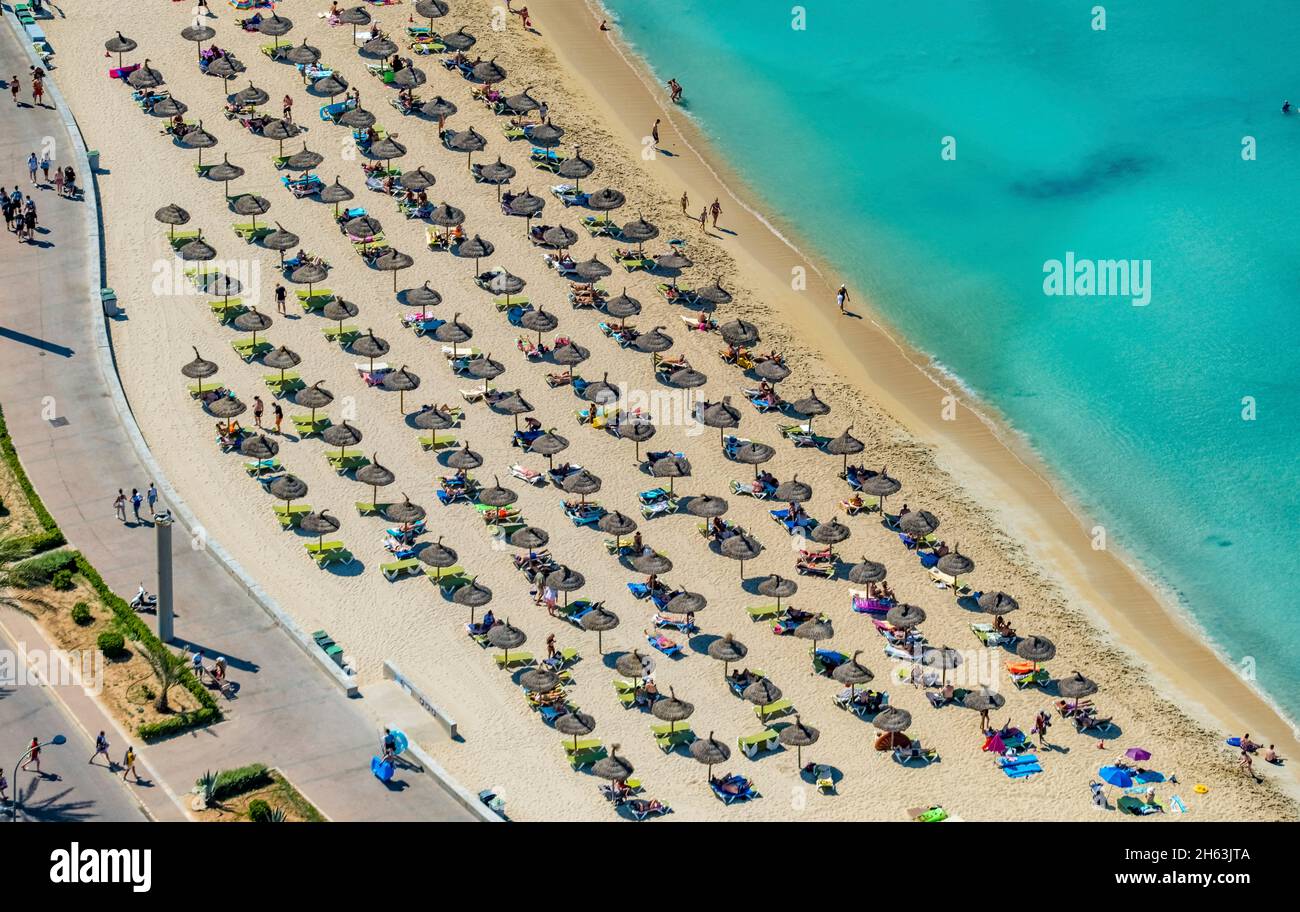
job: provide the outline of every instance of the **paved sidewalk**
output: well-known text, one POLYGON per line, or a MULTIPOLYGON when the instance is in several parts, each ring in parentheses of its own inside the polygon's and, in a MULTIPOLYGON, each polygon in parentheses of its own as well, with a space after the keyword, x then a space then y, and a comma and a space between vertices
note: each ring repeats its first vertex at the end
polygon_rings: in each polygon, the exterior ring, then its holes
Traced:
MULTIPOLYGON (((103 316, 97 305, 99 249, 93 189, 84 202, 61 200, 47 187, 35 191, 42 228, 35 245, 18 243, 13 234, 0 231, 0 398, 12 438, 30 478, 72 545, 82 550, 117 593, 132 593, 142 580, 151 588, 156 575, 154 534, 150 528, 126 528, 113 517, 112 501, 119 487, 146 487, 152 479, 166 492, 166 479, 153 476, 133 445, 134 423, 126 424, 116 401, 118 378, 102 369, 103 316)), ((180 795, 205 771, 257 761, 281 768, 298 789, 332 819, 471 820, 473 816, 425 775, 384 786, 369 774, 369 760, 379 743, 376 727, 358 700, 349 700, 271 619, 209 550, 193 550, 179 515, 173 536, 178 635, 210 655, 224 654, 239 692, 226 706, 227 722, 148 747, 148 757, 159 779, 180 795)), ((77 146, 58 111, 8 104, 0 105, 0 185, 28 190, 26 158, 52 137, 59 161, 67 164, 77 146)), ((0 32, 0 71, 27 74, 29 62, 6 17, 0 32)), ((62 103, 56 89, 47 99, 62 103)), ((77 166, 81 184, 89 176, 77 166)), ((7 718, 0 702, 0 724, 7 718)))

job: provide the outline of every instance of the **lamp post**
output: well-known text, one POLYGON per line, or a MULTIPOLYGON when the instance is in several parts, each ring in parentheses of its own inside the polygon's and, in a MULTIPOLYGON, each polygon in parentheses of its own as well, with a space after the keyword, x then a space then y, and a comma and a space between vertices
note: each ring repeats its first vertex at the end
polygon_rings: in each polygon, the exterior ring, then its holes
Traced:
POLYGON ((158 619, 158 637, 164 643, 171 643, 174 633, 173 575, 172 570, 172 530, 173 520, 168 510, 155 515, 154 522, 156 531, 158 619))
POLYGON ((65 735, 57 734, 49 741, 43 744, 39 743, 34 748, 28 747, 15 764, 12 780, 14 784, 14 793, 12 821, 17 823, 19 810, 21 803, 21 790, 18 784, 18 776, 19 768, 31 755, 33 751, 49 745, 63 745, 66 741, 65 735))

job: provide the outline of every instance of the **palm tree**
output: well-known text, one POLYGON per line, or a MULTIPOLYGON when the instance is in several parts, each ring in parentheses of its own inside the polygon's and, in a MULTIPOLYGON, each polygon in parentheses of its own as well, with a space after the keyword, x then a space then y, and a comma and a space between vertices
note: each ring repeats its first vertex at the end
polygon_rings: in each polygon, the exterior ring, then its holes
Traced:
POLYGON ((178 683, 187 665, 185 658, 171 651, 162 643, 144 644, 146 646, 140 653, 148 664, 159 686, 159 694, 155 702, 155 708, 163 714, 171 711, 168 701, 169 690, 178 683))

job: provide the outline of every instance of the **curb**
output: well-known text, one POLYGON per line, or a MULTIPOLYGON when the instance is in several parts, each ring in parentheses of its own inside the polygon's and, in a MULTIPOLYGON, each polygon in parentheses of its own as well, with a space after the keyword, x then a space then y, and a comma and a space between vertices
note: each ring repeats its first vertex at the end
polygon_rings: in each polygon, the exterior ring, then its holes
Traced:
MULTIPOLYGON (((84 177, 86 195, 86 236, 95 255, 88 257, 86 268, 90 296, 87 302, 97 334, 96 355, 102 377, 119 419, 140 461, 149 471, 167 504, 193 539, 195 530, 203 527, 157 463, 143 437, 127 399, 117 371, 111 336, 98 291, 105 286, 103 242, 98 184, 89 162, 84 138, 51 73, 45 84, 48 95, 73 144, 77 169, 84 177)), ((248 595, 348 697, 358 697, 358 686, 354 678, 335 666, 286 612, 217 541, 204 535, 205 547, 248 595)), ((11 11, 6 10, 4 16, 32 65, 43 65, 11 11)))

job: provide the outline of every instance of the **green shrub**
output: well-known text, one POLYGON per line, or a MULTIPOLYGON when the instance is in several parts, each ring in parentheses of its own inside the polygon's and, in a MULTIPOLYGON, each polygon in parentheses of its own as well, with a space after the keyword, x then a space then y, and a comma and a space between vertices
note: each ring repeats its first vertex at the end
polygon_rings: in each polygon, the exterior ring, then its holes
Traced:
POLYGON ((120 632, 113 630, 107 630, 100 633, 97 639, 97 646, 105 656, 110 658, 122 654, 125 650, 125 641, 123 636, 120 632))
POLYGON ((72 571, 68 569, 61 569, 55 572, 51 580, 51 587, 58 591, 68 591, 74 588, 72 571))
POLYGON ((159 740, 185 731, 189 729, 214 723, 221 720, 220 712, 215 709, 204 707, 197 710, 180 712, 153 723, 143 723, 137 727, 137 733, 141 739, 147 743, 159 740))
POLYGON ((253 799, 248 806, 247 813, 249 820, 256 823, 267 822, 271 822, 272 810, 269 804, 265 801, 261 799, 253 799))
POLYGON ((76 565, 77 552, 63 550, 48 552, 18 563, 11 568, 9 575, 14 585, 28 588, 51 583, 60 571, 68 571, 68 579, 70 584, 71 571, 76 565))
POLYGON ((71 610, 71 616, 74 622, 80 626, 84 626, 88 625, 94 620, 89 607, 85 602, 77 602, 71 610))
POLYGON ((213 794, 218 800, 230 798, 256 789, 272 783, 273 780, 266 766, 258 762, 243 767, 223 771, 218 774, 213 794))

